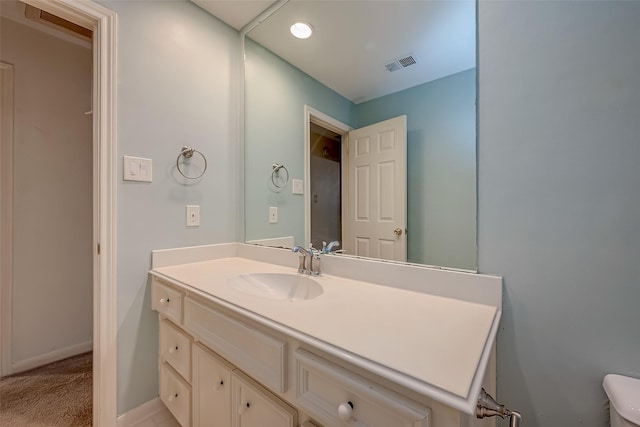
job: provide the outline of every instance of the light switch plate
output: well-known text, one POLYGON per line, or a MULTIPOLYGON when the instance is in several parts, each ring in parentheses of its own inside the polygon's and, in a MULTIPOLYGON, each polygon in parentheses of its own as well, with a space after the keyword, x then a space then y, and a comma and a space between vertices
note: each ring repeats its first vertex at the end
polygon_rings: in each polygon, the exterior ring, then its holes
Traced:
POLYGON ((152 159, 128 156, 124 156, 123 173, 123 179, 126 181, 152 182, 152 159))
POLYGON ((303 180, 296 179, 292 179, 292 194, 296 194, 301 195, 304 193, 303 180))
POLYGON ((200 226, 200 205, 186 205, 186 226, 191 227, 200 226))

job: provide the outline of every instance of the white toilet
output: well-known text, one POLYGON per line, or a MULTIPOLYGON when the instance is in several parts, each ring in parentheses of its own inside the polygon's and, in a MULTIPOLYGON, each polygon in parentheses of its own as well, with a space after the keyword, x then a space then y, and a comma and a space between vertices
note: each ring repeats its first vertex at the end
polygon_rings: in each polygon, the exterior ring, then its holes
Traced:
POLYGON ((609 374, 604 377, 603 387, 610 401, 610 421, 612 427, 640 427, 640 379, 637 379, 613 374, 609 374))

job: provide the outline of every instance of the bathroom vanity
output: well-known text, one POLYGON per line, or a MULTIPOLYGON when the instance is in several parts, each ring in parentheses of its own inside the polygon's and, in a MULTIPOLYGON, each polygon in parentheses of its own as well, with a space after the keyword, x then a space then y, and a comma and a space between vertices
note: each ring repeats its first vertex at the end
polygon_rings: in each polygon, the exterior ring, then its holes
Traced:
POLYGON ((323 258, 323 275, 310 277, 297 273, 297 255, 285 250, 233 243, 153 252, 151 305, 159 314, 159 351, 160 397, 182 426, 250 426, 289 427, 304 426, 455 427, 492 425, 493 420, 476 420, 473 415, 481 386, 493 393, 495 377, 493 345, 501 313, 501 277, 330 255, 323 258))

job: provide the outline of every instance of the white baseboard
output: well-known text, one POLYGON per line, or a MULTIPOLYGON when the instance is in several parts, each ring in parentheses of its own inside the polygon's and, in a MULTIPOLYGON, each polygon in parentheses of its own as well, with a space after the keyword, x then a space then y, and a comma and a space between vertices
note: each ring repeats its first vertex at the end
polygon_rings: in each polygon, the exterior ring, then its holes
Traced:
POLYGON ((93 347, 93 341, 89 341, 74 345, 64 348, 55 350, 51 352, 33 357, 28 359, 12 363, 11 372, 13 374, 29 370, 70 357, 92 351, 93 347))
POLYGON ((151 426, 172 425, 168 420, 173 420, 173 417, 169 411, 159 398, 155 398, 119 416, 117 420, 117 427, 142 427, 151 426))

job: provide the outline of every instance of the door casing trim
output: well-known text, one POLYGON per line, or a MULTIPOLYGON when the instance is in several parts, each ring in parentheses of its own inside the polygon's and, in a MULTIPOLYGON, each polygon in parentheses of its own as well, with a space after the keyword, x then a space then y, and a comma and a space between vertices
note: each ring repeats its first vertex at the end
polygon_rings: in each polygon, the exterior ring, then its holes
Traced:
POLYGON ((117 196, 117 14, 110 10, 90 0, 21 0, 26 3, 85 27, 93 30, 93 86, 92 90, 93 138, 93 426, 108 427, 117 425, 117 323, 116 274, 117 246, 116 242, 117 196))

